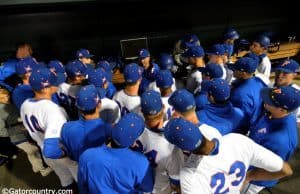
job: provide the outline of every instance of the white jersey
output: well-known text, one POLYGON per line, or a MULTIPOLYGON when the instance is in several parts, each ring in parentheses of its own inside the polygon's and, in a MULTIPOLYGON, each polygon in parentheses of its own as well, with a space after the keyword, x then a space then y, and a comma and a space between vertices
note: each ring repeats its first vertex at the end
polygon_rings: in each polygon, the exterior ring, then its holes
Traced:
POLYGON ((267 170, 267 171, 274 172, 281 170, 283 165, 283 161, 281 158, 265 148, 264 148, 245 136, 238 134, 231 133, 231 134, 226 135, 219 139, 216 148, 211 155, 203 156, 191 155, 180 172, 181 189, 183 194, 200 194, 198 193, 209 194, 222 193, 239 194, 241 187, 246 175, 247 170, 250 165, 267 170))
POLYGON ((211 126, 205 124, 201 124, 199 127, 199 130, 203 136, 207 139, 211 141, 213 139, 218 139, 222 137, 222 136, 219 131, 215 128, 211 126))
POLYGON ((58 90, 57 92, 59 101, 63 106, 63 107, 67 109, 68 113, 77 114, 77 110, 75 107, 76 100, 76 96, 78 92, 82 86, 80 85, 72 85, 67 83, 63 83, 59 85, 58 90), (73 111, 76 111, 76 113, 73 113, 73 111))
POLYGON ((269 58, 267 57, 269 56, 265 56, 262 60, 258 67, 257 66, 256 76, 258 77, 268 85, 270 84, 269 80, 271 72, 271 63, 269 58))
POLYGON ((25 127, 29 133, 31 137, 35 140, 42 150, 44 145, 44 139, 53 138, 60 138, 61 129, 63 124, 67 121, 67 114, 63 109, 53 102, 49 100, 45 99, 38 100, 32 99, 27 99, 22 105, 20 110, 21 118, 25 127))
POLYGON ((164 110, 165 114, 164 119, 165 121, 169 120, 174 112, 174 108, 168 103, 168 100, 170 96, 166 96, 168 97, 161 97, 162 102, 164 106, 164 110))
POLYGON ((113 100, 118 104, 121 111, 121 116, 122 116, 130 112, 133 112, 142 115, 140 106, 141 102, 140 96, 132 96, 128 95, 123 91, 125 90, 120 90, 122 91, 119 91, 114 95, 113 100))
POLYGON ((100 114, 100 118, 104 120, 107 123, 116 124, 119 120, 121 116, 120 110, 118 104, 114 101, 108 98, 105 98, 101 99, 101 105, 100 114))
POLYGON ((186 89, 190 91, 192 93, 194 93, 198 87, 199 86, 201 85, 202 79, 202 73, 196 69, 196 70, 193 71, 190 75, 187 80, 186 87, 186 89))
POLYGON ((170 182, 169 180, 170 178, 174 180, 179 181, 179 175, 180 169, 183 164, 183 153, 177 148, 173 145, 168 142, 164 137, 163 133, 156 133, 146 128, 142 134, 138 139, 136 143, 138 144, 139 148, 141 148, 143 152, 147 157, 151 163, 151 164, 155 169, 155 182, 153 191, 151 193, 167 194, 171 193, 170 182))

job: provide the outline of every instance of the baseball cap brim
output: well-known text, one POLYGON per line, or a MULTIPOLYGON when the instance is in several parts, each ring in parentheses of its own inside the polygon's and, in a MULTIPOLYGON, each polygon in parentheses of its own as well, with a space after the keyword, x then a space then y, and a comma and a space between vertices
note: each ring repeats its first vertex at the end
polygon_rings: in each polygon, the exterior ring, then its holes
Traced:
POLYGON ((273 70, 277 71, 281 71, 287 73, 298 73, 296 72, 291 71, 293 70, 282 68, 276 68, 273 70))
POLYGON ((272 88, 264 88, 262 89, 261 90, 261 96, 263 100, 264 103, 269 105, 273 106, 277 107, 276 106, 272 100, 270 94, 272 90, 272 88))

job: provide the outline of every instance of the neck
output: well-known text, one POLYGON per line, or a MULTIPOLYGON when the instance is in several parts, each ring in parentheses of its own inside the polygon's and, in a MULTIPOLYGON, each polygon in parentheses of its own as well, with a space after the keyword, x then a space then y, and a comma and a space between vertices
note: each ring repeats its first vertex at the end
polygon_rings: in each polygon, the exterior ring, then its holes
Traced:
POLYGON ((148 129, 149 128, 154 128, 159 129, 163 128, 163 122, 164 124, 163 119, 160 120, 154 124, 152 123, 150 122, 152 121, 147 122, 147 120, 145 123, 148 129))
POLYGON ((186 120, 190 121, 191 122, 196 125, 198 125, 200 122, 196 114, 196 112, 194 112, 186 116, 184 116, 186 120))
POLYGON ((243 80, 247 80, 253 77, 253 74, 247 74, 243 75, 243 80))
POLYGON ((51 100, 51 95, 49 95, 42 93, 35 93, 35 97, 34 97, 36 100, 45 99, 51 100))
POLYGON ((137 84, 138 85, 130 86, 125 86, 124 92, 129 95, 132 96, 137 96, 138 95, 139 85, 137 84))
POLYGON ((204 138, 203 141, 202 145, 201 146, 194 154, 199 155, 209 155, 212 151, 215 148, 216 144, 214 141, 210 141, 204 138))
POLYGON ((24 85, 29 85, 29 79, 24 79, 22 80, 24 85))
POLYGON ((274 112, 272 114, 271 112, 270 118, 277 119, 279 119, 287 116, 289 113, 285 112, 287 113, 283 113, 279 112, 281 113, 274 112))
POLYGON ((94 114, 84 115, 85 120, 93 120, 101 117, 100 116, 99 110, 96 110, 94 114))

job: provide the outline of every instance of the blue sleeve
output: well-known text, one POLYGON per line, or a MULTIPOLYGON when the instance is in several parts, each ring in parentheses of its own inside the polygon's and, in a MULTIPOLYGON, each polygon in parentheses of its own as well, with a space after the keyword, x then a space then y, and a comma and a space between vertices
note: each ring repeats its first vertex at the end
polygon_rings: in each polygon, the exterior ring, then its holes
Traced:
POLYGON ((78 172, 78 188, 80 192, 80 193, 85 194, 90 193, 88 188, 87 171, 85 163, 85 159, 83 154, 79 159, 78 172))
POLYGON ((117 90, 116 91, 116 87, 112 84, 114 83, 109 82, 108 85, 106 96, 111 99, 112 99, 117 90))
POLYGON ((44 140, 44 144, 43 155, 47 158, 56 159, 61 158, 64 154, 63 150, 60 147, 60 143, 59 138, 49 138, 44 140))
POLYGON ((148 167, 144 177, 141 183, 140 182, 139 190, 145 192, 151 192, 153 190, 154 182, 153 170, 151 166, 150 165, 149 163, 148 166, 148 167))

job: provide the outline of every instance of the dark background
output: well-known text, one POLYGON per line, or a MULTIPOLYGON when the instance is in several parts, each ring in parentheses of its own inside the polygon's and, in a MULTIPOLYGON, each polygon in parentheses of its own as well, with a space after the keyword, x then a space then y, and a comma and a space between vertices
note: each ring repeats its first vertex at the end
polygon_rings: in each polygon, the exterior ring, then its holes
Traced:
POLYGON ((100 1, 88 0, 76 2, 46 3, 40 0, 44 3, 4 5, 0 3, 0 61, 3 61, 14 54, 16 44, 20 42, 29 42, 33 47, 36 59, 46 61, 56 58, 65 62, 73 57, 75 51, 79 48, 86 48, 96 55, 96 61, 100 55, 120 55, 120 40, 130 38, 147 37, 150 52, 155 55, 163 51, 170 52, 176 42, 183 34, 192 33, 197 34, 205 48, 211 44, 219 42, 224 29, 231 26, 240 33, 240 37, 250 39, 258 33, 266 31, 274 32, 274 40, 287 41, 289 35, 298 35, 297 27, 299 18, 297 7, 289 0, 278 3, 271 1, 248 0, 244 1, 233 0, 229 1, 191 1, 187 0, 178 2, 147 0, 104 0, 100 1))

